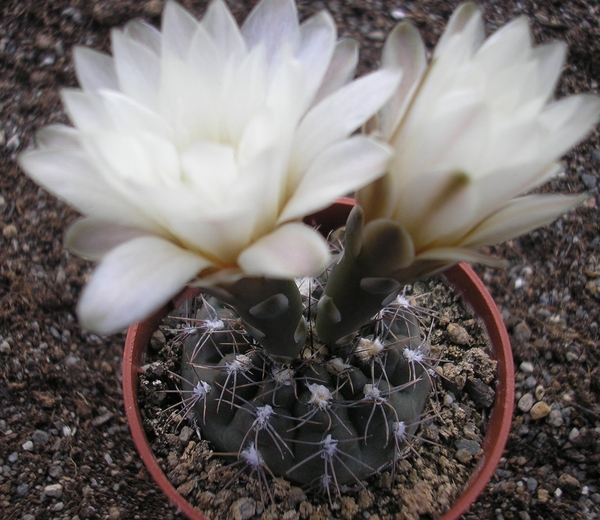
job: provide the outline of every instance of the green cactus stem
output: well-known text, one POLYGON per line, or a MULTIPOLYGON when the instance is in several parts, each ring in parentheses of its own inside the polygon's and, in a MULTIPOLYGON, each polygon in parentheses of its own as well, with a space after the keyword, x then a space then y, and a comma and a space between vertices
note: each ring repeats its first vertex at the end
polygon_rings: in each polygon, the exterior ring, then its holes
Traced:
MULTIPOLYGON (((184 339, 182 369, 183 393, 193 397, 195 418, 203 436, 213 444, 216 452, 238 454, 238 460, 253 471, 282 476, 302 485, 327 489, 360 480, 397 460, 405 438, 414 434, 431 386, 424 359, 428 346, 421 333, 417 320, 395 301, 356 338, 353 348, 344 356, 329 351, 315 338, 310 336, 299 357, 290 364, 283 365, 248 334, 235 314, 212 298, 203 305, 197 317, 202 324, 184 339)), ((306 297, 305 305, 307 316, 321 290, 318 282, 314 281, 315 290, 306 297)))
POLYGON ((302 315, 303 311, 302 298, 294 281, 263 278, 257 278, 245 277, 235 282, 227 284, 220 284, 202 289, 206 292, 216 297, 233 308, 241 319, 247 332, 251 334, 270 355, 274 359, 283 363, 289 362, 297 356, 305 343, 307 332, 307 324, 302 315))
POLYGON ((363 212, 359 206, 355 206, 348 217, 345 233, 345 247, 329 274, 324 294, 319 301, 316 324, 319 339, 333 348, 345 344, 353 338, 354 333, 396 297, 402 286, 394 277, 395 271, 410 266, 414 257, 414 250, 411 238, 402 227, 392 221, 380 219, 371 221, 365 226, 363 212))

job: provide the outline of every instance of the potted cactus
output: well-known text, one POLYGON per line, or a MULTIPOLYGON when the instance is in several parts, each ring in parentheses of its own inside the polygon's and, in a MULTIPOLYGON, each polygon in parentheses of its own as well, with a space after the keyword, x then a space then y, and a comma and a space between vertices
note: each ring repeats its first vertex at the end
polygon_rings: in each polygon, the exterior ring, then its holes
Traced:
POLYGON ((19 161, 26 174, 86 215, 68 230, 65 243, 73 253, 101 262, 83 292, 77 310, 82 327, 100 334, 114 333, 157 312, 187 285, 201 289, 206 301, 198 316, 202 327, 185 342, 182 375, 197 401, 200 430, 222 450, 238 453, 251 468, 284 475, 304 485, 318 481, 325 488, 361 478, 395 461, 396 442, 414 431, 430 390, 429 377, 419 360, 426 353, 416 322, 397 306, 388 311, 405 284, 439 273, 464 260, 496 265, 501 263, 476 249, 517 236, 549 222, 583 200, 582 196, 523 195, 561 171, 557 160, 589 131, 600 115, 600 100, 588 94, 555 101, 552 95, 566 52, 561 42, 533 48, 527 20, 517 19, 486 39, 481 14, 473 3, 456 9, 430 60, 415 28, 404 22, 392 31, 384 47, 380 70, 353 80, 359 52, 353 40, 337 40, 335 23, 325 10, 299 24, 294 0, 260 0, 240 29, 222 0, 213 0, 200 23, 173 0, 166 3, 161 31, 137 20, 112 33, 114 58, 81 46, 73 51, 80 90, 64 90, 61 96, 74 126, 54 125, 38 131, 36 148, 20 155, 19 161), (326 241, 316 222, 302 220, 353 191, 357 202, 344 223, 344 231, 326 241))

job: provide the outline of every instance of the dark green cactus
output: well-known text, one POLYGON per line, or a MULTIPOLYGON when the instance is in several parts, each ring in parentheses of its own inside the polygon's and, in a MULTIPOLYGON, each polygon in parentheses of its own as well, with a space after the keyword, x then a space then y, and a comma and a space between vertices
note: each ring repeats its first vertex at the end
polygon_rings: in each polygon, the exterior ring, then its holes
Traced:
MULTIPOLYGON (((197 317, 204 323, 185 339, 182 368, 183 390, 194 402, 195 416, 204 437, 213 443, 216 451, 237 455, 250 469, 282 476, 301 484, 326 488, 362 479, 394 461, 406 438, 414 433, 430 390, 429 376, 421 362, 427 348, 416 319, 395 302, 362 330, 347 347, 346 351, 332 351, 311 335, 312 325, 308 310, 309 334, 305 347, 294 361, 286 365, 280 364, 247 333, 233 313, 213 299, 205 302, 197 317)), ((313 310, 322 291, 317 281, 312 281, 316 289, 306 298, 305 307, 313 310)))

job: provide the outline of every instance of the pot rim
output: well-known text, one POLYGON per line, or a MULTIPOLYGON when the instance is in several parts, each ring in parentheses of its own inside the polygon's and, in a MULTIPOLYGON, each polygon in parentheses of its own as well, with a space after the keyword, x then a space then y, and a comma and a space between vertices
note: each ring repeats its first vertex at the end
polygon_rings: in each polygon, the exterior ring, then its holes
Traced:
MULTIPOLYGON (((514 405, 514 365, 509 337, 497 306, 481 280, 469 265, 461 263, 446 270, 442 275, 452 287, 474 311, 484 324, 489 340, 490 354, 498 363, 498 381, 495 400, 489 420, 480 458, 459 498, 439 520, 453 520, 459 518, 475 501, 487 485, 495 471, 509 436, 514 405)), ((123 362, 123 395, 126 414, 135 445, 149 473, 170 501, 191 520, 208 520, 185 499, 168 480, 151 449, 143 429, 140 409, 137 402, 139 374, 150 338, 164 316, 198 290, 187 288, 171 304, 161 309, 149 318, 130 327, 126 338, 123 362)), ((347 214, 354 203, 353 199, 341 199, 333 207, 333 219, 338 221, 341 214, 347 214)), ((317 219, 323 215, 326 211, 319 213, 317 219)))

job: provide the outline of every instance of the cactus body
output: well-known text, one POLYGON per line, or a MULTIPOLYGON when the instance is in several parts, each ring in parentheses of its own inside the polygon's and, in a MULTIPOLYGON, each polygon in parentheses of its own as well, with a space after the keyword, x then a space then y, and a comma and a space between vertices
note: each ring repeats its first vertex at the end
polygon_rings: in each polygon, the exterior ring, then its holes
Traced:
POLYGON ((196 317, 211 326, 197 328, 184 342, 182 369, 184 392, 195 397, 195 416, 204 438, 212 442, 217 452, 235 454, 253 469, 262 469, 301 484, 327 488, 362 479, 394 461, 407 435, 413 435, 430 390, 429 376, 419 361, 427 349, 416 319, 394 302, 344 347, 333 351, 324 346, 312 333, 314 326, 312 313, 322 290, 315 280, 312 285, 317 288, 305 297, 305 317, 310 327, 305 347, 291 363, 282 365, 270 356, 243 328, 236 316, 213 299, 205 303, 196 317))

